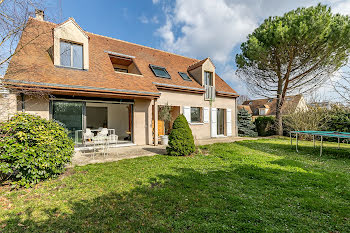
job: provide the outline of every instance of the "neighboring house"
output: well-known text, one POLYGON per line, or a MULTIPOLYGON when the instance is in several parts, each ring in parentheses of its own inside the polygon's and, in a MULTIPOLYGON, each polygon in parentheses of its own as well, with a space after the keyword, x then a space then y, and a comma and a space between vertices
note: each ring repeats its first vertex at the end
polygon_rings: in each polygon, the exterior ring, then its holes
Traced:
POLYGON ((147 144, 158 144, 158 128, 158 106, 169 104, 172 108, 171 113, 173 117, 172 121, 180 114, 184 114, 190 125, 195 139, 215 138, 221 136, 237 136, 236 117, 236 103, 237 93, 224 81, 216 74, 213 62, 208 58, 199 60, 91 33, 85 31, 71 18, 59 25, 43 20, 43 12, 38 11, 36 18, 30 18, 28 25, 19 43, 24 44, 36 37, 36 39, 13 57, 6 73, 4 82, 17 100, 17 109, 8 108, 8 116, 18 111, 36 114, 48 119, 55 119, 65 124, 78 145, 84 140, 82 134, 88 130, 107 128, 111 134, 115 134, 119 136, 118 142, 127 142, 140 145, 147 144))
POLYGON ((244 109, 250 114, 252 115, 252 111, 249 105, 237 105, 237 109, 239 110, 244 109))
MULTIPOLYGON (((275 116, 276 114, 276 105, 277 99, 275 98, 271 98, 267 99, 261 99, 244 101, 243 105, 239 105, 237 109, 245 108, 248 112, 252 114, 253 118, 255 118, 259 116, 275 116)), ((293 96, 286 96, 284 104, 282 108, 282 114, 287 114, 302 110, 307 110, 307 105, 305 100, 302 95, 297 95, 293 96)))
POLYGON ((338 102, 325 101, 321 101, 323 102, 315 102, 309 103, 309 106, 314 107, 318 107, 325 108, 329 110, 333 109, 332 108, 332 106, 345 107, 347 107, 343 104, 338 102))

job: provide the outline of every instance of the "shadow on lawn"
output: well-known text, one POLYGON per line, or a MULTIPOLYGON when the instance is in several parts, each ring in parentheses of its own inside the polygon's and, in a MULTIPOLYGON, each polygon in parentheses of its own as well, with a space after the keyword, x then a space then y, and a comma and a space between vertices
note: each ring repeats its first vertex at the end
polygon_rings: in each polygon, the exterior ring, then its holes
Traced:
POLYGON ((230 231, 256 232, 263 231, 327 231, 350 230, 350 226, 346 219, 349 214, 349 195, 344 197, 346 190, 342 190, 346 185, 346 178, 329 174, 316 174, 305 172, 292 172, 280 169, 264 168, 254 165, 233 165, 225 168, 200 172, 189 168, 176 168, 178 175, 160 175, 137 187, 131 191, 121 193, 113 192, 91 200, 69 203, 72 213, 66 214, 55 208, 44 210, 49 219, 39 222, 33 214, 34 209, 28 209, 23 213, 11 214, 8 220, 0 224, 6 224, 2 230, 6 232, 102 232, 118 231, 129 232, 139 231, 145 232, 192 231, 197 232, 230 231), (24 214, 26 220, 21 220, 24 214))
MULTIPOLYGON (((296 144, 294 139, 292 147, 289 140, 285 140, 285 144, 273 143, 273 141, 269 141, 258 143, 254 143, 254 141, 246 141, 234 142, 240 145, 252 149, 264 152, 271 153, 271 150, 276 150, 272 152, 278 156, 284 156, 286 151, 289 154, 293 153, 297 153, 296 151, 296 144), (275 152, 280 151, 279 154, 275 152)), ((350 159, 350 147, 345 147, 341 144, 339 149, 337 149, 337 144, 333 144, 332 146, 326 145, 323 146, 323 151, 322 158, 343 158, 350 159)), ((298 146, 299 151, 298 153, 311 155, 316 157, 320 157, 320 142, 317 143, 314 149, 312 142, 306 141, 308 142, 302 141, 298 146)))

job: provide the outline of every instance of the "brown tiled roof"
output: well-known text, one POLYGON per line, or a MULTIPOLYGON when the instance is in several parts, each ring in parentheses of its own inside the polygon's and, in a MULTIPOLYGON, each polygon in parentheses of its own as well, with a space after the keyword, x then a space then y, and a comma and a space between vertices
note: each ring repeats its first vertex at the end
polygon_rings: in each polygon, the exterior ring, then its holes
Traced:
MULTIPOLYGON (((159 96, 159 91, 155 83, 167 85, 185 86, 188 90, 195 89, 195 90, 204 88, 193 79, 189 82, 182 79, 178 72, 187 72, 188 67, 199 62, 199 60, 182 56, 159 50, 87 32, 86 33, 89 37, 89 69, 85 71, 54 66, 52 57, 50 55, 53 50, 53 29, 58 25, 50 22, 36 20, 31 18, 28 22, 27 28, 23 33, 20 41, 19 46, 31 42, 16 54, 11 61, 5 77, 7 84, 46 88, 53 88, 56 90, 89 91, 102 93, 121 93, 127 95, 159 96), (133 56, 136 64, 142 75, 140 76, 115 72, 112 65, 107 51, 133 56), (170 75, 172 79, 160 78, 155 76, 149 67, 150 64, 165 67, 170 75)), ((216 89, 218 92, 237 93, 217 75, 216 78, 216 89)))
MULTIPOLYGON (((255 116, 259 115, 259 108, 267 108, 269 109, 267 115, 275 115, 276 113, 276 104, 277 100, 275 97, 274 99, 270 98, 271 99, 264 99, 248 100, 243 102, 244 107, 245 106, 249 106, 250 107, 253 114, 251 115, 255 116)), ((285 100, 285 102, 282 108, 282 112, 286 113, 288 111, 295 111, 297 106, 300 101, 302 97, 302 95, 296 95, 294 96, 287 96, 285 100)))
POLYGON ((238 105, 237 108, 239 110, 244 109, 250 114, 252 114, 252 110, 251 110, 250 106, 246 105, 238 105))
POLYGON ((194 63, 195 64, 190 65, 187 70, 190 71, 195 69, 199 67, 205 62, 208 60, 210 60, 209 58, 205 58, 205 59, 199 61, 194 63))

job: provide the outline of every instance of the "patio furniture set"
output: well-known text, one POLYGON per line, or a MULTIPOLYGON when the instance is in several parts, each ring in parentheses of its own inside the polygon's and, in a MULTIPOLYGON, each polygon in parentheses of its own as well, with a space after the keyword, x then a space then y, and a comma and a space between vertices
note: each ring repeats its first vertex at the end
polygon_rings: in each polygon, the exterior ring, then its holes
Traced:
MULTIPOLYGON (((118 135, 115 134, 115 129, 100 128, 98 129, 93 130, 89 128, 86 128, 86 130, 82 135, 82 142, 84 146, 92 146, 93 148, 93 160, 95 155, 100 151, 105 157, 108 153, 108 148, 110 144, 117 144, 118 140, 118 135), (99 149, 103 150, 99 151, 99 149)), ((80 132, 76 132, 77 135, 80 132)))

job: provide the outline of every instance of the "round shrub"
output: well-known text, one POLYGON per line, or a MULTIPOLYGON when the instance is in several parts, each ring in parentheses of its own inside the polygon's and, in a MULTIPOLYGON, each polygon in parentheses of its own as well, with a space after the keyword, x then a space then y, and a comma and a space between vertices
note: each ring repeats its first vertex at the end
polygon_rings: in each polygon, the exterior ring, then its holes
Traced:
POLYGON ((169 145, 167 148, 167 152, 169 155, 176 156, 185 156, 189 155, 195 151, 195 146, 193 137, 192 132, 185 117, 183 115, 179 115, 174 121, 172 130, 169 136, 169 145))
POLYGON ((17 114, 8 121, 0 124, 0 177, 2 182, 6 180, 11 180, 14 185, 24 186, 28 187, 42 180, 54 177, 61 173, 64 170, 65 164, 69 163, 74 151, 74 142, 68 137, 67 132, 59 123, 41 118, 41 117, 23 113, 17 114))
POLYGON ((275 135, 276 133, 274 129, 275 121, 274 117, 266 116, 260 116, 262 117, 257 117, 254 122, 259 136, 268 136, 275 135))

